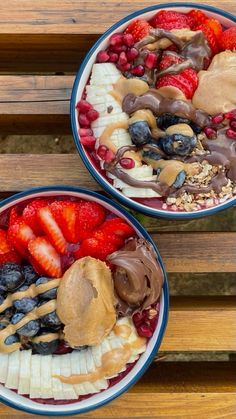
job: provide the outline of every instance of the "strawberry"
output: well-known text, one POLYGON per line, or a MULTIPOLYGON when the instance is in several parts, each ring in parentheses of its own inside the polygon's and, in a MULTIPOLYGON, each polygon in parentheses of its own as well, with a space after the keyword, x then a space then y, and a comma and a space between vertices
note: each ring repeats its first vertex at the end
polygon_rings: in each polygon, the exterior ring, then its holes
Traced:
POLYGON ((172 65, 177 64, 183 61, 183 59, 176 55, 168 54, 163 53, 162 58, 159 65, 159 69, 162 70, 163 70, 171 66, 172 65))
POLYGON ((179 75, 168 75, 161 77, 161 79, 157 81, 156 87, 157 89, 163 87, 168 86, 172 86, 177 88, 183 92, 187 99, 191 99, 193 95, 194 92, 193 87, 191 82, 182 76, 183 75, 177 74, 179 75))
POLYGON ((29 241, 35 238, 34 232, 33 231, 24 221, 22 217, 20 217, 11 225, 9 225, 7 236, 9 241, 17 252, 22 256, 26 258, 28 257, 28 245, 29 241))
POLYGON ((46 275, 52 277, 61 277, 62 273, 60 256, 52 245, 49 241, 47 237, 37 237, 29 242, 28 247, 30 253, 32 257, 32 261, 35 261, 34 267, 39 266, 43 271, 46 275))
POLYGON ((154 16, 149 22, 153 27, 167 30, 178 29, 186 28, 190 29, 191 20, 188 17, 188 16, 182 13, 170 10, 164 10, 157 12, 154 16))
POLYGON ((147 21, 143 19, 136 19, 129 24, 124 33, 126 34, 130 34, 133 36, 134 42, 136 42, 148 35, 151 28, 150 24, 147 21))
POLYGON ((91 237, 96 239, 100 241, 101 242, 109 242, 113 244, 117 247, 117 249, 124 245, 124 240, 121 236, 114 234, 116 233, 110 233, 106 232, 101 229, 100 229, 94 232, 93 233, 91 237))
POLYGON ((9 226, 13 225, 17 220, 19 217, 18 213, 17 212, 16 208, 12 208, 10 212, 9 219, 9 226))
POLYGON ((112 253, 117 250, 116 245, 112 243, 107 241, 108 242, 98 240, 95 238, 88 238, 83 241, 80 247, 75 253, 76 260, 77 259, 78 259, 85 256, 90 256, 101 260, 104 261, 108 255, 112 253))
POLYGON ((113 218, 105 221, 100 228, 105 234, 114 234, 119 236, 125 239, 133 235, 135 232, 133 228, 123 220, 117 217, 118 218, 113 218))
POLYGON ((47 206, 48 205, 48 201, 44 199, 36 199, 32 201, 24 208, 23 213, 23 218, 26 224, 28 224, 32 229, 36 235, 40 235, 43 233, 38 221, 38 217, 37 214, 39 209, 47 206))
POLYGON ((50 207, 44 207, 39 209, 37 213, 38 215, 38 219, 40 223, 42 229, 49 239, 55 248, 59 253, 63 254, 67 253, 67 243, 60 228, 54 218, 52 213, 50 209, 50 207))
POLYGON ((199 25, 205 23, 205 22, 208 18, 206 14, 202 11, 198 9, 193 9, 185 15, 188 17, 186 18, 191 19, 191 23, 190 28, 194 30, 199 25))
POLYGON ((78 204, 74 202, 70 201, 55 201, 50 205, 50 209, 52 213, 54 218, 58 224, 61 229, 64 236, 67 241, 71 243, 77 243, 80 237, 79 233, 79 229, 77 228, 78 214, 78 204))
POLYGON ((208 27, 212 29, 217 39, 219 39, 222 33, 222 26, 218 20, 214 19, 207 19, 205 23, 208 27))
POLYGON ((219 51, 219 47, 217 39, 215 34, 211 27, 210 27, 205 23, 198 25, 195 30, 201 30, 203 33, 208 43, 213 55, 217 54, 219 51))
POLYGON ((236 27, 232 27, 228 29, 224 30, 219 38, 219 43, 222 50, 230 50, 235 51, 236 49, 236 27))
POLYGON ((85 231, 91 231, 95 228, 101 225, 105 219, 106 213, 105 209, 99 204, 95 202, 85 201, 81 201, 78 206, 78 223, 77 223, 79 230, 85 231))
POLYGON ((8 242, 7 237, 7 232, 4 230, 0 229, 0 264, 4 264, 8 262, 20 263, 21 262, 21 258, 13 249, 10 243, 8 242))

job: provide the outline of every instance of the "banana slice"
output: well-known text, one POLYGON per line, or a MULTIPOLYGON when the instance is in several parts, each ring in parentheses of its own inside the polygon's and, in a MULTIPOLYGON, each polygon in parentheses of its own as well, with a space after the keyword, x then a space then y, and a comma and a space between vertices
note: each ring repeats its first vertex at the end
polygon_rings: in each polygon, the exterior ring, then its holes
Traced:
POLYGON ((20 366, 19 377, 18 394, 22 394, 26 395, 30 394, 30 390, 31 362, 32 351, 30 350, 24 350, 20 351, 20 366))
POLYGON ((41 374, 40 366, 41 364, 41 356, 39 355, 32 355, 31 360, 30 382, 30 398, 40 398, 41 396, 41 378, 40 380, 41 374))
MULTIPOLYGON (((60 355, 60 372, 62 376, 69 376, 72 374, 71 367, 70 354, 60 355)), ((62 388, 65 401, 66 400, 78 399, 77 398, 77 396, 73 387, 73 385, 65 383, 62 383, 62 388)))
POLYGON ((8 369, 9 355, 6 353, 0 353, 0 383, 4 383, 6 382, 8 369))
POLYGON ((7 388, 16 389, 18 388, 19 379, 20 359, 20 351, 18 350, 14 352, 12 352, 9 356, 9 360, 8 367, 7 376, 6 380, 5 385, 7 388))
POLYGON ((41 356, 41 364, 40 368, 41 372, 41 397, 46 399, 48 398, 52 398, 53 396, 52 383, 52 356, 50 355, 43 355, 45 356, 41 356))
MULTIPOLYGON (((72 373, 73 375, 77 375, 81 374, 80 367, 80 352, 82 352, 78 350, 74 350, 70 355, 71 355, 71 367, 72 373)), ((78 384, 74 384, 73 386, 74 390, 77 395, 77 396, 86 395, 87 393, 87 392, 82 382, 78 384)))
MULTIPOLYGON (((80 356, 79 360, 80 364, 80 373, 83 374, 88 374, 88 372, 86 362, 86 355, 87 349, 80 351, 80 356)), ((87 381, 88 382, 83 382, 84 389, 86 390, 87 394, 92 394, 97 391, 96 390, 95 386, 91 383, 87 381)))
POLYGON ((151 188, 138 188, 129 186, 122 189, 122 192, 125 196, 135 198, 159 198, 162 196, 151 188))
POLYGON ((55 355, 53 356, 52 357, 52 379, 51 377, 52 382, 52 386, 53 398, 56 400, 63 400, 64 398, 64 396, 62 384, 60 380, 54 377, 54 375, 59 375, 61 374, 60 365, 60 356, 55 355))

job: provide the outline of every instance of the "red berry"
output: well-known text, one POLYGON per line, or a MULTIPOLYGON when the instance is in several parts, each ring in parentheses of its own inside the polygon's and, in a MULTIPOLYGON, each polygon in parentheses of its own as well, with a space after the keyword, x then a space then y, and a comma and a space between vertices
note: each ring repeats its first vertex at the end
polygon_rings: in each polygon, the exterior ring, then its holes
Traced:
POLYGON ((105 155, 105 158, 104 159, 106 163, 109 163, 114 160, 115 156, 114 152, 112 150, 108 149, 105 155))
POLYGON ((9 226, 8 231, 8 240, 17 252, 22 256, 26 258, 28 257, 28 244, 31 240, 35 238, 35 235, 32 229, 24 222, 23 217, 20 217, 13 225, 9 226))
POLYGON ((80 137, 84 137, 91 136, 93 135, 93 131, 90 129, 85 128, 81 128, 80 127, 79 132, 80 137))
POLYGON ((130 158, 122 158, 119 162, 121 166, 125 169, 130 169, 134 168, 135 164, 134 160, 130 158))
POLYGON ((85 137, 81 137, 80 141, 82 145, 83 145, 91 149, 93 149, 95 145, 96 141, 96 138, 93 136, 83 136, 85 137))
POLYGON ((115 33, 110 37, 109 42, 109 44, 112 46, 121 45, 123 42, 123 33, 115 33))
POLYGON ((133 34, 128 33, 126 34, 124 34, 123 37, 123 41, 126 46, 131 47, 134 45, 134 39, 132 35, 133 34))
POLYGON ((236 109, 234 109, 228 112, 224 113, 224 117, 227 119, 232 120, 232 119, 236 119, 236 109))
POLYGON ((150 21, 150 23, 153 27, 158 28, 169 30, 173 29, 190 28, 189 23, 189 19, 185 14, 178 12, 170 10, 163 10, 158 12, 154 15, 154 16, 150 21))
POLYGON ((150 69, 154 69, 156 67, 157 63, 157 58, 156 54, 149 52, 151 53, 148 53, 146 57, 145 56, 145 60, 144 63, 146 68, 150 69))
POLYGON ((232 139, 236 139, 236 131, 233 130, 229 128, 230 129, 227 129, 226 133, 227 137, 231 138, 232 139))
POLYGON ((138 331, 139 336, 147 338, 149 338, 153 335, 153 331, 150 328, 150 327, 144 324, 142 325, 137 328, 137 333, 138 331))
POLYGON ((110 52, 109 58, 109 62, 113 62, 113 63, 117 62, 119 57, 117 53, 113 52, 110 52))
POLYGON ((83 100, 81 100, 77 103, 76 108, 82 113, 87 113, 91 108, 92 110, 92 105, 88 102, 87 101, 82 99, 83 100))
POLYGON ((208 27, 212 29, 217 39, 221 37, 222 31, 222 27, 219 21, 215 19, 207 19, 205 22, 205 23, 208 27))
POLYGON ((61 277, 62 273, 60 256, 59 255, 46 237, 37 237, 29 242, 28 247, 30 253, 33 259, 43 272, 47 275, 51 277, 61 277))
POLYGON ((131 74, 133 74, 135 76, 142 77, 144 75, 145 71, 145 70, 144 66, 140 65, 139 65, 135 67, 131 70, 131 74))
POLYGON ((133 228, 123 220, 117 217, 116 218, 110 219, 105 221, 100 228, 102 229, 102 231, 108 234, 115 234, 124 238, 128 238, 132 236, 135 232, 133 228))
POLYGON ((220 124, 222 121, 223 123, 224 117, 223 113, 219 113, 221 114, 218 114, 214 116, 211 118, 211 122, 214 124, 220 124))
POLYGON ((146 313, 142 312, 136 312, 132 317, 132 319, 136 327, 137 328, 144 320, 145 316, 144 314, 146 313))
POLYGON ((185 15, 189 18, 191 18, 191 29, 195 29, 199 24, 205 23, 205 22, 208 18, 203 11, 202 11, 198 9, 194 9, 192 10, 185 15))
POLYGON ((70 243, 77 243, 80 238, 79 229, 77 225, 79 210, 79 204, 75 202, 69 201, 55 201, 50 204, 50 210, 53 216, 60 228, 66 240, 70 243))
POLYGON ((87 112, 86 116, 90 122, 92 122, 96 120, 97 118, 98 120, 99 114, 95 109, 91 109, 87 112))
POLYGON ((121 52, 118 60, 118 65, 122 66, 126 64, 127 62, 127 57, 125 52, 121 52))
POLYGON ((108 55, 107 51, 99 51, 97 55, 96 61, 100 63, 103 63, 108 61, 109 59, 109 53, 108 55))
POLYGON ((125 34, 132 34, 135 43, 136 42, 140 40, 149 34, 149 29, 150 31, 151 27, 147 21, 143 19, 136 19, 129 24, 125 31, 125 34))
POLYGON ((129 63, 127 63, 123 65, 117 65, 118 69, 123 72, 129 71, 131 68, 131 64, 129 63))
POLYGON ((97 154, 100 158, 104 160, 107 152, 108 150, 108 148, 104 145, 100 145, 97 150, 97 154))
POLYGON ((236 27, 232 27, 223 31, 219 38, 219 43, 222 50, 230 50, 235 51, 236 49, 236 27))
POLYGON ((24 208, 22 216, 26 224, 31 227, 31 228, 36 235, 42 235, 43 231, 40 227, 38 220, 38 211, 40 208, 47 207, 49 202, 45 199, 36 199, 32 201, 24 208))
POLYGON ((58 253, 63 254, 67 253, 67 244, 64 236, 51 211, 50 207, 43 207, 45 208, 40 208, 38 211, 38 219, 40 223, 41 227, 43 231, 46 235, 57 251, 58 253))
POLYGON ((120 53, 123 51, 126 51, 127 50, 127 46, 125 45, 115 45, 110 47, 111 51, 119 54, 120 53))
POLYGON ((107 256, 117 250, 115 245, 113 243, 109 242, 101 242, 98 240, 94 238, 88 238, 83 241, 78 251, 75 252, 75 256, 76 258, 80 258, 85 256, 89 256, 94 257, 101 260, 106 260, 107 256))
POLYGON ((209 138, 212 139, 216 138, 217 134, 216 130, 210 127, 205 127, 203 131, 204 131, 205 135, 209 138))
POLYGON ((236 120, 231 120, 230 123, 230 127, 234 130, 236 131, 236 120))
POLYGON ((82 127, 86 127, 86 128, 90 126, 90 122, 86 115, 82 113, 80 115, 79 113, 78 120, 78 121, 81 126, 82 127))
POLYGON ((95 202, 85 201, 80 202, 78 208, 78 213, 77 226, 78 230, 87 231, 91 231, 95 228, 99 226, 104 222, 106 214, 106 210, 99 204, 95 202))
POLYGON ((161 77, 161 79, 157 81, 156 87, 157 89, 161 87, 170 86, 176 87, 177 88, 183 92, 187 99, 191 99, 193 95, 194 91, 193 84, 188 79, 184 77, 180 74, 176 75, 168 75, 161 77))
POLYGON ((176 55, 171 55, 167 53, 163 53, 159 66, 159 69, 162 70, 163 70, 171 66, 172 65, 181 63, 184 60, 176 55))
POLYGON ((0 263, 1 265, 9 262, 19 263, 21 262, 21 258, 15 251, 7 239, 7 232, 4 230, 0 229, 0 263))
POLYGON ((213 55, 217 54, 219 51, 219 47, 217 39, 213 30, 205 23, 196 27, 196 30, 201 30, 203 33, 206 39, 211 50, 213 55))
POLYGON ((139 54, 138 50, 134 47, 133 47, 129 49, 128 48, 126 55, 128 61, 132 61, 137 58, 139 54))

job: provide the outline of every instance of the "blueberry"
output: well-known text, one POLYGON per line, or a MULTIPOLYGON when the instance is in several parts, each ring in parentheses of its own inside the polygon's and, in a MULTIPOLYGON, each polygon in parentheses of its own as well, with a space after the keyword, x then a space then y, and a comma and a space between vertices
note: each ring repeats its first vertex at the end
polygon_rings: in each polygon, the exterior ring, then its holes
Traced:
POLYGON ((12 344, 20 341, 19 336, 16 334, 14 334, 9 336, 5 339, 4 343, 7 345, 11 345, 12 344))
POLYGON ((202 128, 195 123, 194 122, 190 122, 190 124, 189 124, 192 129, 193 130, 195 134, 200 134, 202 130, 202 128))
POLYGON ((13 291, 19 287, 24 283, 24 278, 22 270, 20 266, 14 263, 8 263, 3 266, 1 276, 1 288, 6 288, 4 289, 11 292, 13 291))
POLYGON ((36 282, 39 276, 38 275, 34 270, 32 266, 30 265, 26 265, 22 267, 23 273, 25 279, 25 283, 26 285, 30 285, 36 282))
POLYGON ((0 295, 0 305, 3 304, 3 303, 5 299, 3 295, 0 295))
MULTIPOLYGON (((59 343, 59 339, 54 339, 54 340, 47 342, 42 341, 35 343, 37 342, 32 342, 32 348, 35 352, 40 354, 43 355, 48 355, 54 353, 57 348, 59 343)), ((44 335, 48 333, 53 333, 53 331, 45 331, 44 333, 42 328, 40 331, 40 336, 44 335)))
MULTIPOLYGON (((37 320, 31 320, 23 326, 18 329, 17 328, 17 333, 20 335, 31 337, 36 335, 38 332, 40 328, 40 322, 37 318, 37 320)), ((15 314, 14 314, 11 320, 12 324, 16 324, 25 317, 23 313, 17 313, 15 314)))
POLYGON ((132 143, 138 146, 144 145, 145 144, 149 142, 152 137, 151 136, 151 132, 148 123, 145 121, 137 121, 129 126, 129 133, 131 137, 132 143))
POLYGON ((37 305, 38 301, 37 297, 35 298, 26 297, 19 300, 15 300, 13 303, 13 305, 17 311, 24 313, 27 313, 34 309, 37 305))
POLYGON ((190 154, 196 145, 197 144, 197 140, 196 136, 188 137, 190 136, 185 136, 181 134, 175 134, 171 135, 168 135, 164 137, 159 140, 159 143, 163 150, 167 155, 171 155, 186 156, 190 154))
POLYGON ((179 172, 177 176, 175 181, 172 186, 177 189, 178 188, 180 188, 183 184, 185 180, 186 176, 186 172, 184 170, 180 172, 179 172))
MULTIPOLYGON (((45 299, 55 299, 57 295, 57 288, 53 288, 49 290, 41 294, 40 293, 40 298, 45 299)), ((36 282, 36 286, 46 283, 52 279, 45 277, 40 277, 36 282)))
POLYGON ((145 150, 145 148, 142 152, 142 156, 145 160, 146 162, 146 159, 149 159, 157 161, 163 158, 158 152, 158 148, 156 152, 153 150, 145 150))
POLYGON ((167 113, 165 114, 159 115, 156 119, 158 127, 163 130, 167 129, 169 126, 182 123, 190 125, 190 126, 195 133, 198 134, 202 131, 201 127, 200 127, 195 123, 186 118, 171 114, 167 113))
POLYGON ((42 326, 47 327, 55 329, 54 330, 59 328, 61 325, 61 323, 55 311, 52 312, 47 314, 42 317, 41 318, 41 322, 42 326))

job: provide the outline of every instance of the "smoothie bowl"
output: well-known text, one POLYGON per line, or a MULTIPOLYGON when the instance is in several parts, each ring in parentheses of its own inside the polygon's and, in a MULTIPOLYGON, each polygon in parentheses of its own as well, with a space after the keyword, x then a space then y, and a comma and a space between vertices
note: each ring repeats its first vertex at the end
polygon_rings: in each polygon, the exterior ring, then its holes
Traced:
POLYGON ((166 276, 160 255, 150 236, 136 220, 120 206, 95 193, 78 188, 60 187, 51 187, 31 190, 14 196, 1 202, 0 213, 0 400, 8 405, 34 414, 51 415, 69 415, 88 411, 105 404, 121 394, 137 381, 151 363, 160 345, 167 321, 168 311, 168 292, 166 276))
POLYGON ((74 84, 71 102, 71 117, 74 139, 78 150, 87 168, 104 189, 126 205, 149 215, 173 218, 193 218, 214 213, 234 204, 236 200, 236 56, 236 17, 215 7, 178 3, 150 7, 131 14, 114 25, 96 42, 81 65, 74 84))

